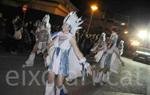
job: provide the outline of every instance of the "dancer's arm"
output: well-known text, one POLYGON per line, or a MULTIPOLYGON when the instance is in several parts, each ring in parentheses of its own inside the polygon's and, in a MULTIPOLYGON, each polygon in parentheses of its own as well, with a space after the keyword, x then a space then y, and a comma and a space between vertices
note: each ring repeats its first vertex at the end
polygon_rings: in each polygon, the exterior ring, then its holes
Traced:
POLYGON ((75 37, 73 37, 70 41, 74 51, 81 63, 83 63, 85 63, 84 66, 85 65, 87 66, 87 71, 89 75, 92 75, 92 69, 89 63, 88 65, 87 63, 84 62, 86 62, 86 59, 80 51, 77 45, 77 43, 75 39, 75 37))
POLYGON ((80 60, 84 58, 83 54, 81 53, 77 45, 77 43, 75 39, 75 37, 74 37, 72 38, 71 38, 70 42, 76 55, 78 58, 80 60))
POLYGON ((57 39, 57 37, 55 38, 50 42, 49 41, 48 48, 48 49, 52 47, 57 39))
POLYGON ((48 43, 48 44, 47 48, 43 54, 43 58, 45 59, 48 55, 48 50, 53 46, 55 41, 56 41, 56 37, 55 39, 48 43))

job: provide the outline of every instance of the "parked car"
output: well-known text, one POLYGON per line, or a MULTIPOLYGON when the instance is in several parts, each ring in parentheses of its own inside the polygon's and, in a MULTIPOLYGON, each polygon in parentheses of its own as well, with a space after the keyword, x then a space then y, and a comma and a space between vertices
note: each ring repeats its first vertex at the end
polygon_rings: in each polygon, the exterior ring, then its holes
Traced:
POLYGON ((137 48, 137 49, 134 54, 133 60, 138 61, 140 61, 144 63, 150 64, 150 49, 148 48, 141 47, 137 48))

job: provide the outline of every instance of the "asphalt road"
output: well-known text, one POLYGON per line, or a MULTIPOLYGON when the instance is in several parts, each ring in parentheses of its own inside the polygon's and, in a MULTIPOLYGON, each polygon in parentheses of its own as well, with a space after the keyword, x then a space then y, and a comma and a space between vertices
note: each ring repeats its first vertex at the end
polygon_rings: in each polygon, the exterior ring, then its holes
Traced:
MULTIPOLYGON (((36 57, 35 65, 33 67, 25 68, 22 66, 27 57, 27 55, 25 54, 13 55, 2 53, 4 54, 0 54, 0 95, 44 95, 45 82, 46 78, 46 69, 44 66, 42 56, 40 55, 36 57)), ((93 86, 90 78, 87 79, 87 84, 86 82, 85 86, 81 86, 81 84, 79 80, 77 87, 73 86, 74 87, 66 86, 69 90, 69 95, 149 95, 148 93, 149 89, 149 68, 150 66, 137 62, 127 58, 122 58, 122 59, 125 63, 125 67, 121 67, 119 74, 112 74, 111 77, 111 81, 112 83, 116 83, 116 85, 108 84, 103 85, 105 86, 101 86, 98 84, 95 86, 93 86)))

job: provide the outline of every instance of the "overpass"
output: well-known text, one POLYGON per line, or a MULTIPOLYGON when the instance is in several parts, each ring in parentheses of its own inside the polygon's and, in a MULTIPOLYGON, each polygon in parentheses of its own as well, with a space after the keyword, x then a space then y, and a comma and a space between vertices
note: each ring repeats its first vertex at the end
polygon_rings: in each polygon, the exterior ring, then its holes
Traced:
POLYGON ((16 7, 23 6, 24 4, 28 4, 29 8, 38 10, 43 11, 56 15, 63 16, 63 17, 67 15, 70 11, 75 10, 79 10, 68 0, 3 0, 1 1, 2 3, 3 4, 16 7))

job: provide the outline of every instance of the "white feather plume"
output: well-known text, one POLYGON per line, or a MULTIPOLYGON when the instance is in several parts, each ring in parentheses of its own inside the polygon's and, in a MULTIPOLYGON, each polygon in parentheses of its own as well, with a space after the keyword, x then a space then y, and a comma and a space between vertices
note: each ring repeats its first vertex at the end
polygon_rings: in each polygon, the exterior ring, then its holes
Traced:
POLYGON ((83 23, 81 16, 79 19, 78 17, 76 13, 76 12, 73 11, 69 13, 65 18, 63 22, 66 23, 71 26, 71 32, 74 36, 77 31, 78 30, 82 28, 82 27, 79 26, 83 23))

